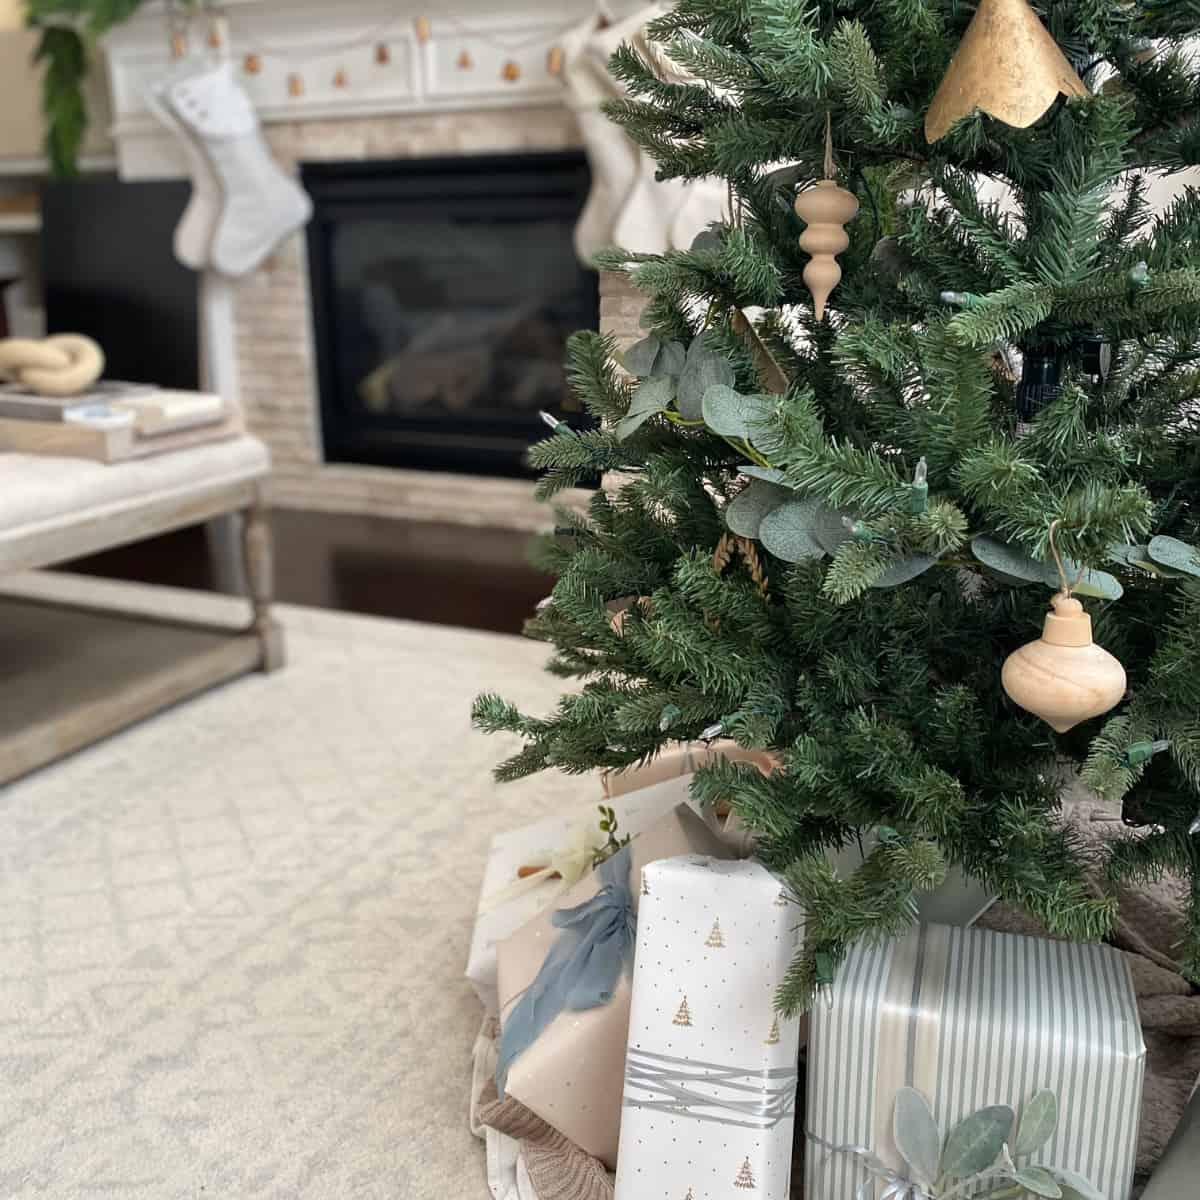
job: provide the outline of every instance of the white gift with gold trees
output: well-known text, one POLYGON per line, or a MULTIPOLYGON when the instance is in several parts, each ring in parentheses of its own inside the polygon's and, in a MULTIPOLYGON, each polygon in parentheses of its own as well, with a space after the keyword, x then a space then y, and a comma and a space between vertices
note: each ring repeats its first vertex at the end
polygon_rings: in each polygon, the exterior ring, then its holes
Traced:
POLYGON ((787 1200, 794 1125, 800 1022, 776 1014, 774 997, 796 949, 798 912, 783 896, 780 882, 760 864, 690 855, 649 864, 644 871, 631 1007, 615 1200, 680 1200, 746 1194, 761 1200, 787 1200))

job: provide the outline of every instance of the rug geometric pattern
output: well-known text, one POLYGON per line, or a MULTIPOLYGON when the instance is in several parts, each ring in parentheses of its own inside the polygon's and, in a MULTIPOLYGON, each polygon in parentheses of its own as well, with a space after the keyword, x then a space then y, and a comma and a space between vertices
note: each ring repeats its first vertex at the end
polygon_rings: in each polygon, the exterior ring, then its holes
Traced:
MULTIPOLYGON (((597 801, 596 782, 553 775, 499 787, 488 770, 515 743, 471 732, 468 707, 476 691, 493 688, 536 710, 549 709, 561 686, 541 672, 545 648, 516 638, 280 606, 289 657, 284 671, 230 682, 0 791, 0 1197, 293 1199, 303 1197, 469 1200, 485 1197, 481 1149, 466 1127, 469 1057, 480 1009, 462 975, 486 848, 494 832, 540 817, 548 807, 597 801)), ((63 598, 79 596, 211 617, 233 611, 223 598, 35 575, 4 587, 63 598)))

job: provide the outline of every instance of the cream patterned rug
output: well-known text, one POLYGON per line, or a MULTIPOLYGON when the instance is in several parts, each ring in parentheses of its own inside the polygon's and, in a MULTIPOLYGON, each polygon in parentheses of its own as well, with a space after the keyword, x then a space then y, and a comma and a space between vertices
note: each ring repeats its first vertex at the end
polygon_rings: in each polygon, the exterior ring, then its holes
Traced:
MULTIPOLYGON (((484 858, 493 833, 540 816, 547 806, 594 799, 592 784, 555 775, 497 788, 488 770, 513 744, 471 732, 468 705, 478 689, 495 689, 534 709, 549 707, 560 685, 540 672, 544 648, 514 638, 282 606, 290 664, 280 673, 236 680, 0 791, 0 1198, 105 1196, 115 1200, 356 1198, 484 1200, 483 1149, 467 1130, 465 1106, 479 1007, 462 974, 484 858)), ((38 574, 4 581, 3 591, 240 620, 244 610, 225 598, 38 574)))

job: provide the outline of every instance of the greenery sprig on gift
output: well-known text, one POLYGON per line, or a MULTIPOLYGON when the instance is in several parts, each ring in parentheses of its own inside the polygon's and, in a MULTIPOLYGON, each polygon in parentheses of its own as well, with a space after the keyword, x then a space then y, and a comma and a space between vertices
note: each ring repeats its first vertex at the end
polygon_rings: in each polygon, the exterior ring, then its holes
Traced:
POLYGON ((601 805, 597 807, 600 814, 599 830, 607 836, 605 842, 594 850, 593 857, 593 867, 597 867, 625 847, 631 840, 631 835, 619 836, 619 822, 615 811, 611 806, 601 805))
POLYGON ((1023 1106, 1018 1125, 1015 1111, 1007 1105, 989 1106, 961 1120, 943 1140, 925 1096, 909 1087, 898 1092, 894 1114, 894 1142, 910 1168, 908 1178, 920 1190, 915 1200, 950 1200, 971 1195, 986 1200, 1009 1200, 1028 1195, 1048 1200, 1104 1200, 1098 1189, 1078 1173, 1052 1166, 1046 1167, 1025 1162, 1047 1144, 1058 1128, 1059 1106, 1054 1091, 1040 1089, 1023 1106))

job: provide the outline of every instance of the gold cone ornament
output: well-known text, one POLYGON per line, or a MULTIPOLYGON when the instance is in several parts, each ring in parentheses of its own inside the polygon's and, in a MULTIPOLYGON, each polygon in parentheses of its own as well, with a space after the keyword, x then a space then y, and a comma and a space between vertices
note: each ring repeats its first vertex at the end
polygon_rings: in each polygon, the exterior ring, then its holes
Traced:
POLYGON ((826 131, 825 178, 797 196, 794 205, 796 213, 808 226, 798 239, 800 245, 811 257, 803 272, 803 281, 813 297, 815 317, 819 322, 823 319, 826 302, 843 275, 835 256, 848 249, 850 239, 842 227, 857 215, 859 204, 854 194, 840 187, 835 180, 830 121, 827 115, 826 131))
POLYGON ((1045 114, 1059 94, 1078 96, 1091 94, 1026 0, 982 0, 928 110, 925 121, 926 142, 937 142, 955 122, 977 109, 1016 128, 1027 128, 1045 114))

